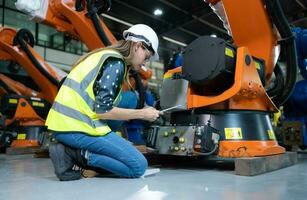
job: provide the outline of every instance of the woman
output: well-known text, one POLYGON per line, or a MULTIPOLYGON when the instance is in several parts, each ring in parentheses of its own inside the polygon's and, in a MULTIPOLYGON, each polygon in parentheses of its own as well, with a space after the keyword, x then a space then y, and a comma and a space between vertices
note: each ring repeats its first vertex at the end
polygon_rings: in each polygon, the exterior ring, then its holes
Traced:
POLYGON ((50 156, 54 166, 57 177, 61 180, 75 180, 80 178, 80 172, 72 170, 73 165, 77 165, 82 168, 92 167, 109 171, 121 177, 136 178, 143 175, 147 167, 147 162, 143 155, 132 145, 115 133, 119 120, 143 119, 149 121, 155 121, 161 113, 153 107, 149 107, 136 110, 136 97, 130 92, 121 92, 121 84, 127 77, 127 72, 132 66, 136 71, 152 57, 157 59, 158 39, 156 34, 148 25, 139 24, 132 27, 122 33, 125 39, 112 46, 89 53, 78 61, 65 80, 47 117, 46 124, 49 130, 53 132, 53 138, 59 143, 52 143, 49 148, 50 156))

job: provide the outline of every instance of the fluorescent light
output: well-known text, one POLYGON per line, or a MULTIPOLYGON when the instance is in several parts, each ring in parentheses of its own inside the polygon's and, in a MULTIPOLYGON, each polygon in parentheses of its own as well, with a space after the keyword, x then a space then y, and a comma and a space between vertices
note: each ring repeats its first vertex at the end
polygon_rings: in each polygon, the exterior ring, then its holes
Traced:
POLYGON ((182 46, 186 47, 188 45, 184 43, 170 38, 165 36, 162 36, 162 38, 168 41, 179 45, 182 46))
POLYGON ((218 38, 217 37, 217 35, 215 34, 211 34, 210 37, 218 38))
MULTIPOLYGON (((125 21, 112 16, 106 14, 102 14, 102 16, 109 19, 125 25, 130 27, 134 25, 130 23, 125 21)), ((176 44, 182 46, 186 47, 188 45, 184 43, 170 38, 165 36, 162 36, 162 38, 168 41, 176 44)))
POLYGON ((163 11, 160 9, 155 9, 154 11, 154 15, 159 16, 163 14, 163 11))
POLYGON ((130 23, 125 21, 111 16, 106 14, 102 14, 102 16, 114 21, 118 22, 119 23, 123 24, 127 26, 131 26, 130 27, 134 25, 130 23))

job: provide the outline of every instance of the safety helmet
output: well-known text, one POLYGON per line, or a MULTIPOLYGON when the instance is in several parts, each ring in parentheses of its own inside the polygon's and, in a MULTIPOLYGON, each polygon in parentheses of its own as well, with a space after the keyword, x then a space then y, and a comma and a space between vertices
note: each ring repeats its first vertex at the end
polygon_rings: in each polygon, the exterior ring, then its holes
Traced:
POLYGON ((154 53, 151 59, 152 60, 158 60, 159 58, 158 51, 157 53, 159 43, 157 35, 153 29, 148 26, 144 24, 136 24, 131 27, 123 32, 123 36, 125 40, 129 41, 138 42, 143 42, 147 45, 145 46, 154 53))

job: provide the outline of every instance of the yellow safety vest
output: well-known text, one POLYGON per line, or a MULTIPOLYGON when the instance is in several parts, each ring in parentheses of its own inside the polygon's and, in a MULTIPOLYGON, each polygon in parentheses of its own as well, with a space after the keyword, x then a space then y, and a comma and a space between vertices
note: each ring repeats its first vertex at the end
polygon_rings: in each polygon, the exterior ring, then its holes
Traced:
MULTIPOLYGON (((93 86, 97 76, 107 58, 114 57, 123 59, 122 55, 116 51, 112 50, 102 50, 89 56, 75 67, 69 74, 60 89, 56 97, 53 105, 49 112, 45 123, 49 130, 58 131, 74 131, 83 132, 95 136, 100 136, 109 133, 111 130, 104 120, 97 119, 97 114, 94 110, 95 102, 95 96, 93 90, 93 86)), ((120 93, 122 88, 121 84, 115 99, 112 105, 117 105, 120 100, 120 93)), ((126 64, 125 66, 125 76, 126 74, 126 64)))

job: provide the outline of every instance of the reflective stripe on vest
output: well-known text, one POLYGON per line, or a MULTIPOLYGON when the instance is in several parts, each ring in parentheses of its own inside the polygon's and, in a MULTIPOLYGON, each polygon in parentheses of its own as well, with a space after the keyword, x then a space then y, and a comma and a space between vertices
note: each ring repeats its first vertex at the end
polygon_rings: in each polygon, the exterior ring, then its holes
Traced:
POLYGON ((69 117, 73 118, 88 124, 88 125, 93 127, 94 129, 97 127, 101 126, 101 125, 105 126, 106 124, 107 123, 103 123, 99 120, 93 120, 86 115, 85 115, 79 111, 68 107, 57 102, 56 101, 53 105, 53 109, 58 112, 64 114, 69 117))
MULTIPOLYGON (((111 50, 103 50, 92 54, 76 66, 67 77, 63 84, 47 117, 46 124, 50 130, 59 131, 79 131, 96 136, 103 135, 111 131, 111 130, 103 120, 97 119, 97 115, 94 111, 95 103, 95 96, 93 92, 93 84, 105 60, 110 57, 115 57, 123 59, 119 53, 111 50)), ((121 88, 120 84, 120 89, 113 103, 114 106, 116 101, 117 103, 120 96, 121 88)), ((126 73, 126 65, 125 67, 125 75, 126 73)))
POLYGON ((95 102, 89 95, 86 91, 86 87, 82 87, 82 84, 79 83, 72 79, 68 78, 66 78, 65 82, 62 84, 64 85, 71 88, 72 89, 79 94, 88 105, 92 108, 94 107, 95 102))

